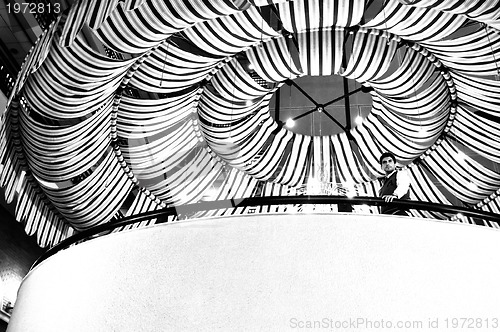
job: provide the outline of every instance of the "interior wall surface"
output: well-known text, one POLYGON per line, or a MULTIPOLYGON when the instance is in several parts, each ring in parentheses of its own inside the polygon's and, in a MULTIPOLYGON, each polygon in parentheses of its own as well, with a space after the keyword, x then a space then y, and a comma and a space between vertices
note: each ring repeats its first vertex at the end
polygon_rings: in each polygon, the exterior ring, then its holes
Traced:
POLYGON ((476 226, 394 216, 327 214, 269 214, 211 218, 160 225, 112 234, 71 247, 53 256, 32 270, 22 283, 7 332, 51 331, 169 331, 186 330, 211 331, 217 329, 230 331, 251 330, 284 331, 302 329, 346 331, 363 330, 452 330, 452 318, 482 319, 482 324, 499 324, 500 288, 500 270, 497 254, 500 250, 500 231, 476 226))

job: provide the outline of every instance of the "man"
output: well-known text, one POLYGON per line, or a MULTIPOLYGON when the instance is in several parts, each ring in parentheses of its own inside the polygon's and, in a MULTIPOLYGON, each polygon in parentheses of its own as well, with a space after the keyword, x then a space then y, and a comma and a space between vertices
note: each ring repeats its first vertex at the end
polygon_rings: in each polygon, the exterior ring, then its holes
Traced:
MULTIPOLYGON (((390 152, 386 152, 381 155, 379 160, 382 169, 385 173, 385 177, 383 179, 383 184, 379 192, 379 196, 385 200, 385 202, 392 202, 395 198, 400 199, 409 199, 410 197, 409 193, 410 179, 406 170, 396 168, 396 157, 390 152)), ((382 206, 380 210, 381 214, 407 215, 405 211, 389 206, 382 206)))

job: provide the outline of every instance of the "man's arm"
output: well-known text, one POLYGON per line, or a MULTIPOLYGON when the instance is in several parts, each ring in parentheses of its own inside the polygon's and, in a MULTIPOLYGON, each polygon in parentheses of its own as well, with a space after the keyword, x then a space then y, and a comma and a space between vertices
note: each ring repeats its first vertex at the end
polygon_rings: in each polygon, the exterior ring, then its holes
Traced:
POLYGON ((394 190, 393 195, 397 197, 399 199, 405 195, 408 191, 410 186, 410 179, 407 169, 402 169, 404 170, 399 170, 397 173, 397 188, 394 190))
POLYGON ((391 202, 396 198, 400 199, 402 197, 408 192, 410 184, 410 178, 408 174, 407 170, 399 170, 396 175, 397 179, 397 187, 394 191, 392 195, 385 195, 381 197, 387 202, 391 202))

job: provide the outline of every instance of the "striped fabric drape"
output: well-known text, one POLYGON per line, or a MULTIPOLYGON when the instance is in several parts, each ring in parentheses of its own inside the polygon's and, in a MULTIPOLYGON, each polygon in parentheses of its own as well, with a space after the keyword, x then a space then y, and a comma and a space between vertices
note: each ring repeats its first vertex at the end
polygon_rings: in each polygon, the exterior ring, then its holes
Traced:
POLYGON ((466 79, 459 74, 453 75, 453 76, 457 86, 457 96, 464 106, 499 117, 500 113, 498 108, 499 104, 497 97, 500 92, 500 81, 487 78, 475 77, 470 77, 466 79))
POLYGON ((15 210, 15 216, 17 220, 25 224, 25 230, 28 235, 36 235, 38 244, 43 247, 54 245, 75 233, 75 230, 61 215, 39 185, 38 181, 36 180, 27 166, 26 158, 23 154, 23 148, 18 130, 19 124, 18 116, 25 101, 20 102, 14 99, 10 105, 9 112, 4 115, 0 132, 1 137, 0 146, 1 163, 3 166, 0 173, 0 184, 5 190, 5 196, 7 203, 11 203, 17 195, 17 200, 15 210))
POLYGON ((137 88, 147 91, 157 93, 172 93, 189 89, 203 81, 221 61, 221 59, 198 55, 192 53, 187 50, 187 46, 176 45, 174 42, 166 41, 148 56, 131 78, 129 83, 137 88))
POLYGON ((468 1, 458 0, 445 1, 437 0, 399 0, 401 3, 417 7, 430 8, 439 11, 451 13, 458 15, 462 15, 472 20, 484 23, 498 29, 499 25, 498 19, 500 18, 500 1, 496 0, 489 1, 475 0, 466 0, 468 1))
MULTIPOLYGON (((16 203, 16 219, 25 222, 26 233, 36 235, 40 246, 51 246, 73 233, 118 218, 165 207, 207 200, 272 195, 298 195, 319 190, 332 194, 338 185, 354 187, 358 195, 376 195, 380 184, 377 178, 382 175, 378 159, 381 153, 390 149, 411 173, 413 199, 450 204, 466 205, 487 211, 497 211, 500 182, 498 173, 500 76, 499 1, 388 0, 381 3, 359 0, 190 0, 112 1, 78 0, 42 34, 21 68, 0 127, 1 182, 7 201, 16 203), (296 133, 272 117, 273 96, 281 86, 306 75, 311 76, 341 75, 371 89, 371 113, 346 132, 318 137, 296 133)), ((186 217, 223 214, 285 211, 286 207, 229 208, 207 213, 180 212, 186 217)), ((413 215, 471 223, 476 220, 438 213, 412 211, 413 215)), ((154 224, 153 219, 130 227, 154 224)))
MULTIPOLYGON (((410 194, 412 198, 420 201, 424 201, 449 205, 451 204, 444 194, 439 190, 426 173, 422 166, 417 164, 418 165, 412 165, 412 167, 408 167, 408 171, 411 181, 411 190, 410 194)), ((442 213, 427 211, 412 210, 411 212, 413 216, 429 218, 446 219, 451 217, 442 213)))
POLYGON ((386 1, 379 14, 369 22, 362 26, 369 28, 381 29, 408 40, 426 42, 435 41, 439 41, 455 32, 465 23, 466 17, 459 15, 455 15, 430 8, 422 8, 407 6, 402 4, 397 1, 386 1))
POLYGON ((66 22, 61 33, 60 45, 65 47, 72 46, 75 39, 80 32, 84 24, 88 24, 91 28, 98 28, 102 23, 118 5, 119 0, 100 1, 98 0, 79 0, 75 1, 66 18, 66 22))
POLYGON ((295 64, 289 49, 289 43, 285 37, 279 37, 263 43, 259 46, 250 48, 246 52, 247 57, 258 75, 265 80, 271 82, 280 82, 289 79, 294 79, 303 75, 302 71, 295 64))
POLYGON ((491 28, 483 27, 459 37, 449 40, 433 41, 429 41, 422 43, 428 50, 433 52, 440 60, 446 66, 451 69, 452 74, 456 73, 457 80, 459 80, 461 75, 467 75, 468 79, 474 80, 476 77, 493 76, 499 74, 500 58, 495 50, 500 46, 500 35, 498 31, 491 28))
POLYGON ((196 106, 198 95, 197 91, 191 91, 178 96, 158 99, 142 99, 125 96, 123 96, 121 100, 117 117, 117 129, 121 137, 129 139, 139 139, 157 135, 187 120, 191 115, 196 106))
POLYGON ((458 112, 455 120, 455 124, 450 131, 454 138, 463 145, 482 156, 497 163, 500 163, 500 154, 498 153, 500 150, 500 129, 497 122, 489 120, 483 117, 479 116, 464 108, 460 108, 460 112, 458 112))
POLYGON ((123 176, 123 171, 116 158, 113 152, 108 151, 101 163, 95 168, 89 176, 79 183, 69 187, 63 188, 57 188, 41 187, 57 209, 64 217, 76 230, 80 230, 104 223, 110 220, 120 207, 132 188, 133 184, 127 178, 123 176))
POLYGON ((352 53, 346 68, 341 71, 340 75, 363 82, 375 80, 385 74, 391 64, 397 48, 397 40, 385 33, 378 33, 372 30, 368 30, 364 28, 360 28, 355 34, 352 53))
POLYGON ((211 82, 216 92, 225 99, 239 102, 242 101, 246 101, 256 99, 264 96, 270 92, 270 89, 263 87, 257 83, 243 67, 239 63, 236 59, 233 59, 222 67, 212 79, 211 82))
MULTIPOLYGON (((141 191, 137 191, 134 200, 129 208, 125 214, 125 217, 127 217, 146 212, 153 211, 162 208, 141 191)), ((114 232, 118 232, 124 230, 147 226, 156 224, 157 218, 152 218, 152 219, 140 221, 140 222, 115 229, 114 232)), ((170 218, 173 220, 173 217, 170 218)))
POLYGON ((334 28, 328 27, 316 30, 301 32, 297 34, 297 38, 299 46, 300 62, 304 74, 314 76, 325 76, 338 74, 341 68, 343 59, 345 38, 344 37, 345 31, 343 27, 334 28))
POLYGON ((280 18, 285 29, 289 31, 300 32, 308 30, 312 30, 335 26, 346 27, 354 26, 360 23, 364 12, 365 0, 341 0, 337 1, 319 0, 295 0, 284 3, 278 5, 280 18))
POLYGON ((225 17, 221 17, 215 20, 199 23, 187 29, 183 30, 183 34, 198 47, 212 55, 221 57, 233 55, 248 47, 262 42, 271 38, 280 36, 275 30, 271 28, 256 8, 252 7, 246 11, 225 17))
POLYGON ((51 119, 64 120, 75 119, 88 116, 113 100, 115 92, 129 67, 133 64, 133 60, 113 60, 101 55, 86 45, 83 37, 79 36, 75 41, 72 48, 63 48, 53 42, 51 50, 44 63, 37 72, 30 76, 24 88, 23 92, 29 102, 30 107, 39 114, 51 119))
POLYGON ((20 71, 15 82, 8 100, 7 105, 11 103, 13 97, 17 95, 26 83, 29 75, 33 73, 41 66, 48 54, 50 47, 53 42, 57 29, 59 26, 60 16, 56 21, 51 23, 48 29, 39 36, 35 44, 30 50, 23 63, 20 71))
POLYGON ((110 48, 119 52, 138 54, 158 45, 161 41, 173 34, 184 30, 198 23, 203 22, 223 16, 237 13, 239 9, 229 0, 209 0, 201 2, 193 0, 155 1, 146 2, 132 10, 126 10, 126 5, 119 3, 100 26, 95 28, 97 36, 110 48))
POLYGON ((467 157, 461 158, 459 155, 459 149, 450 140, 445 140, 423 161, 424 165, 438 178, 445 188, 462 201, 471 204, 476 204, 496 191, 500 185, 500 174, 487 168, 471 158, 467 157))

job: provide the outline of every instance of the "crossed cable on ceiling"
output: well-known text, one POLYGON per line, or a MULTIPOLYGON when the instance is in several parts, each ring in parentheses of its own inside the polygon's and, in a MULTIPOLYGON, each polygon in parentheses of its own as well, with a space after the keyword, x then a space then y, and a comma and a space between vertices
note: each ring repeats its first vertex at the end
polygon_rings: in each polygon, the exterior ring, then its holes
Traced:
MULTIPOLYGON (((295 121, 306 116, 315 112, 323 113, 338 126, 344 131, 348 132, 347 126, 342 125, 339 121, 332 116, 326 109, 329 105, 355 94, 361 91, 366 93, 372 90, 374 88, 363 86, 333 99, 325 103, 319 103, 300 87, 297 83, 290 79, 289 79, 284 82, 290 86, 294 86, 298 90, 309 100, 314 104, 314 108, 299 115, 289 119, 286 121, 285 125, 290 128, 294 125, 295 121)), ((346 116, 346 120, 350 117, 346 116)))

